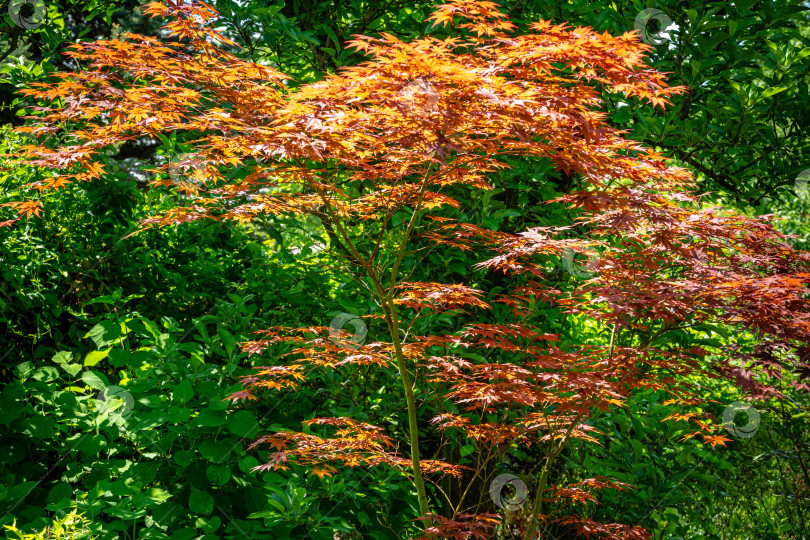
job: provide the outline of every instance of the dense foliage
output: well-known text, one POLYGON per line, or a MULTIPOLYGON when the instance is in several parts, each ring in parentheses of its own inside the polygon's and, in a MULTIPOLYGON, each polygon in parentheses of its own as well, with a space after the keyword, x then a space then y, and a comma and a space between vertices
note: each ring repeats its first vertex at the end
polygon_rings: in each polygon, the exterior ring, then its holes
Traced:
POLYGON ((659 3, 641 39, 629 33, 649 6, 626 7, 604 2, 454 2, 437 8, 426 3, 217 1, 212 6, 167 0, 140 10, 131 2, 48 3, 48 23, 22 31, 13 16, 5 22, 13 50, 28 41, 30 50, 7 56, 2 73, 30 130, 3 129, 0 395, 0 518, 8 538, 409 538, 434 535, 453 538, 803 538, 810 534, 807 255, 793 250, 804 238, 784 238, 772 225, 803 236, 807 201, 790 193, 807 161, 807 19, 801 2, 659 3), (66 40, 85 43, 60 56, 66 40), (752 217, 770 210, 785 218, 752 217))

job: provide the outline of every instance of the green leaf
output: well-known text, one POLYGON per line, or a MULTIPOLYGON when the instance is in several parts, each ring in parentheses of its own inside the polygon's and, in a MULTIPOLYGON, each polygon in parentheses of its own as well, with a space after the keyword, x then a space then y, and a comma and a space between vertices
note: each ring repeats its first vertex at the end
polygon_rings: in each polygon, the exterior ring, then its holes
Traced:
POLYGON ((210 427, 217 427, 226 423, 227 419, 224 411, 209 408, 201 411, 200 413, 196 418, 196 423, 201 426, 210 427))
POLYGON ((215 516, 209 519, 198 517, 195 521, 195 526, 207 533, 201 540, 219 540, 219 537, 211 534, 220 527, 221 523, 219 516, 215 516))
POLYGON ((100 452, 107 448, 108 442, 106 438, 102 435, 91 435, 88 433, 81 437, 74 447, 76 449, 88 456, 98 456, 100 452))
POLYGON ((465 445, 460 449, 460 453, 461 457, 465 457, 475 452, 475 450, 476 450, 474 445, 465 445))
POLYGON ((228 428, 230 432, 237 436, 245 438, 251 438, 255 436, 258 430, 258 423, 254 414, 249 411, 243 410, 233 415, 230 416, 228 420, 228 428))
POLYGON ((319 27, 327 34, 332 41, 332 44, 336 47, 340 47, 341 44, 337 36, 328 24, 324 24, 319 27))
POLYGON ((174 460, 180 467, 185 468, 191 463, 193 456, 192 452, 185 450, 180 450, 175 452, 173 458, 174 460))
POLYGON ((636 463, 641 463, 643 460, 643 447, 641 442, 635 439, 631 439, 630 442, 631 445, 636 458, 636 463))
POLYGON ((168 415, 169 421, 175 424, 181 424, 186 422, 191 416, 192 411, 188 409, 175 406, 171 406, 168 411, 168 415))
POLYGON ((768 98, 774 95, 782 92, 788 89, 785 87, 772 87, 766 89, 761 93, 761 97, 764 98, 768 98))
POLYGON ((89 301, 84 305, 89 305, 98 303, 109 304, 114 304, 121 300, 122 294, 122 289, 117 289, 112 295, 100 296, 89 301))
POLYGON ((33 374, 32 379, 42 382, 50 382, 59 378, 59 373, 57 369, 51 366, 46 366, 39 369, 33 374))
POLYGON ((160 336, 160 332, 158 326, 152 321, 145 319, 135 319, 137 320, 128 321, 126 325, 128 329, 132 330, 138 336, 144 338, 157 340, 160 336))
POLYGON ((84 366, 94 366, 100 361, 107 357, 111 350, 111 348, 107 348, 107 349, 89 352, 84 361, 84 366))
POLYGON ((184 528, 179 530, 172 534, 171 540, 190 540, 198 536, 198 532, 191 528, 184 528))
POLYGON ((189 401, 193 398, 194 394, 191 382, 187 378, 174 387, 173 396, 173 400, 185 403, 189 401))
POLYGON ((111 365, 117 368, 120 368, 124 366, 129 362, 132 357, 131 353, 129 351, 122 349, 112 349, 109 354, 109 361, 111 365))
POLYGON ((727 23, 729 31, 729 35, 732 36, 735 34, 738 24, 738 22, 734 20, 728 20, 727 23))
POLYGON ((223 463, 234 449, 238 446, 242 447, 232 439, 227 438, 219 441, 210 440, 206 440, 201 443, 198 448, 199 454, 213 462, 218 463, 223 463))
POLYGON ((121 327, 120 323, 107 320, 108 321, 103 321, 92 328, 84 337, 91 337, 98 348, 106 347, 108 345, 113 342, 121 336, 121 327))
POLYGON ((192 487, 189 499, 189 509, 197 513, 207 515, 211 513, 213 509, 213 497, 208 493, 192 487))
POLYGON ((628 107, 621 107, 615 114, 614 112, 613 118, 614 122, 619 123, 628 123, 632 116, 632 110, 628 107))
POLYGON ((27 379, 34 373, 35 369, 33 363, 29 362, 22 362, 16 366, 15 370, 18 374, 18 377, 23 380, 27 379))
POLYGON ((71 377, 75 377, 82 369, 82 366, 79 364, 62 364, 61 366, 71 377))
POLYGON ((170 493, 162 489, 153 487, 149 489, 143 493, 143 497, 155 503, 162 503, 172 497, 170 493))
POLYGON ((217 334, 220 338, 225 346, 228 356, 230 357, 236 349, 238 345, 235 337, 229 332, 225 328, 219 327, 217 330, 217 334))
POLYGON ((100 377, 98 372, 84 372, 81 378, 84 383, 94 389, 100 391, 105 389, 109 384, 100 377))
MULTIPOLYGON (((250 519, 255 519, 269 517, 277 517, 279 514, 279 512, 274 510, 262 510, 264 511, 255 512, 246 516, 250 519)), ((281 507, 280 511, 284 511, 284 507, 277 501, 269 500, 267 501, 275 507, 281 507)))
POLYGON ((219 465, 210 465, 206 470, 206 475, 209 480, 221 486, 226 484, 230 478, 230 469, 227 467, 219 465))
POLYGON ((72 360, 73 353, 68 351, 61 351, 53 355, 52 361, 59 364, 68 363, 72 360))

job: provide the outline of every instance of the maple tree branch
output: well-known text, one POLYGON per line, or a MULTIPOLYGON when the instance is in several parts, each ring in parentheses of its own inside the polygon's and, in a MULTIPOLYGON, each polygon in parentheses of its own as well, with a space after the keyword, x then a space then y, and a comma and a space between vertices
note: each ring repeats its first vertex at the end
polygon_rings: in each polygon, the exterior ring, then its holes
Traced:
POLYGON ((644 140, 643 143, 653 146, 659 146, 674 151, 680 159, 723 187, 738 198, 744 200, 743 193, 731 183, 693 157, 691 152, 687 152, 678 147, 660 142, 649 140, 644 140))
POLYGON ((326 226, 336 225, 342 241, 340 243, 362 267, 366 268, 370 265, 370 261, 368 261, 361 256, 342 224, 335 214, 332 206, 329 202, 322 189, 312 186, 318 194, 321 199, 326 210, 329 215, 329 221, 325 223, 322 219, 328 234, 330 231, 335 235, 335 231, 326 226), (342 242, 346 242, 344 247, 342 242))
POLYGON ((413 231, 418 214, 419 213, 425 191, 428 184, 428 180, 432 163, 428 165, 418 196, 417 201, 405 232, 394 262, 392 268, 389 290, 389 299, 393 296, 393 291, 399 266, 404 256, 407 243, 413 231))
MULTIPOLYGON (((495 457, 493 454, 493 447, 490 446, 488 453, 482 464, 479 456, 479 461, 478 461, 475 474, 468 484, 467 487, 459 499, 458 506, 454 509, 454 513, 451 519, 455 519, 460 512, 461 506, 467 494, 472 487, 475 480, 485 469, 488 463, 495 457)), ((481 505, 481 501, 483 497, 483 490, 479 495, 478 501, 475 506, 476 508, 481 505)), ((486 485, 486 479, 482 477, 482 482, 486 485)))
MULTIPOLYGON (((371 255, 371 258, 376 258, 377 254, 379 251, 384 235, 386 228, 391 217, 397 213, 395 212, 389 212, 387 211, 382 221, 379 234, 374 248, 371 255)), ((385 208, 388 209, 389 205, 393 200, 394 195, 394 191, 390 190, 386 203, 385 208)))
POLYGON ((614 322, 610 337, 609 352, 608 365, 612 361, 613 357, 615 338, 617 330, 617 324, 614 322))
MULTIPOLYGON (((387 211, 380 225, 380 231, 377 237, 374 247, 370 256, 373 260, 376 258, 382 244, 386 229, 390 218, 395 214, 387 211)), ((391 199, 392 195, 389 195, 389 202, 391 199)))
MULTIPOLYGON (((381 298, 386 320, 388 324, 395 353, 398 371, 402 380, 402 385, 406 396, 413 475, 414 484, 417 490, 419 504, 422 517, 428 517, 429 508, 427 493, 421 471, 421 462, 419 446, 418 423, 413 385, 415 384, 416 376, 412 385, 405 360, 399 333, 399 322, 395 305, 392 300, 385 295, 379 282, 374 276, 373 282, 381 298)), ((428 521, 424 526, 428 527, 428 521)))
POLYGON ((443 490, 438 482, 428 479, 427 481, 438 489, 439 491, 444 497, 448 504, 448 505, 452 507, 452 501, 448 494, 443 490))
MULTIPOLYGON (((380 277, 370 260, 363 258, 349 237, 347 232, 335 214, 334 210, 322 191, 315 187, 324 204, 331 221, 336 227, 347 247, 357 261, 364 269, 376 291, 380 301, 389 330, 395 354, 397 366, 405 393, 407 406, 410 444, 413 473, 413 482, 417 492, 421 517, 428 517, 430 512, 426 489, 421 470, 421 460, 419 448, 418 422, 413 384, 408 371, 399 334, 399 323, 396 307, 393 301, 393 276, 392 284, 387 293, 383 290, 380 277)), ((424 187, 423 185, 414 215, 404 236, 398 253, 397 266, 401 259, 404 252, 404 247, 413 228, 413 220, 417 213, 424 187)), ((425 527, 430 525, 426 520, 425 527)), ((392 276, 396 275, 395 271, 392 276)))
POLYGON ((351 260, 354 256, 348 248, 344 245, 342 240, 338 234, 333 228, 331 215, 328 220, 321 219, 324 229, 329 237, 337 244, 338 250, 343 252, 344 256, 351 260))
POLYGON ((585 411, 580 411, 569 427, 557 446, 547 458, 543 468, 535 495, 535 500, 530 524, 524 536, 523 540, 530 540, 531 535, 537 523, 537 519, 539 514, 542 509, 542 498, 546 480, 549 473, 551 465, 559 455, 573 431, 583 416, 585 411))

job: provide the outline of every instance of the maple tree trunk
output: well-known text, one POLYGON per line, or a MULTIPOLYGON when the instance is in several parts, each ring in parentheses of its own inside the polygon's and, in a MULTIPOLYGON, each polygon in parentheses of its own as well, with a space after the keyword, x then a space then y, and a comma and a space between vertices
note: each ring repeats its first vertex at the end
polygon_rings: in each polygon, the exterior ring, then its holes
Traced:
POLYGON ((584 415, 580 413, 575 418, 558 444, 547 458, 542 471, 541 476, 538 482, 532 514, 531 521, 527 529, 523 540, 530 540, 538 521, 538 516, 542 508, 542 499, 546 481, 552 464, 556 459, 569 439, 576 426, 584 415))
MULTIPOLYGON (((384 291, 379 276, 371 264, 362 258, 356 250, 350 245, 355 257, 362 265, 373 284, 380 301, 390 333, 396 359, 397 368, 401 379, 406 398, 408 417, 409 443, 410 445, 414 487, 416 487, 421 517, 427 517, 430 512, 426 489, 420 466, 421 460, 419 448, 418 425, 415 397, 400 339, 398 314, 393 299, 393 287, 389 289, 388 295, 384 291)), ((413 219, 400 245, 404 246, 413 228, 413 219)), ((394 277, 404 251, 400 250, 399 254, 394 266, 394 277)))
MULTIPOLYGON (((548 475, 552 464, 561 452, 577 425, 584 415, 584 410, 576 416, 556 447, 552 451, 547 458, 539 479, 532 511, 532 515, 530 523, 527 529, 523 540, 530 540, 538 521, 538 517, 542 509, 542 497, 548 475)), ((615 348, 618 325, 613 324, 610 337, 609 347, 608 362, 612 361, 614 348, 615 348)))
MULTIPOLYGON (((421 517, 427 517, 430 512, 425 484, 421 471, 421 460, 419 448, 418 425, 415 397, 402 348, 399 332, 399 323, 396 309, 391 295, 384 293, 382 286, 373 268, 365 267, 379 296, 391 337, 396 359, 397 367, 405 394, 407 406, 409 439, 413 472, 413 481, 417 494, 421 517)), ((408 233, 403 241, 403 246, 407 239, 408 233)), ((410 226, 408 232, 413 229, 410 226)), ((395 266, 398 266, 399 258, 395 266)))
POLYGON ((396 310, 386 305, 385 308, 397 362, 397 366, 402 382, 403 388, 405 392, 408 412, 408 424, 413 472, 413 479, 417 492, 421 517, 427 517, 429 513, 429 507, 425 484, 421 472, 418 430, 418 421, 416 413, 416 406, 413 388, 402 351, 399 335, 399 325, 396 310))
MULTIPOLYGON (((397 366, 405 393, 408 412, 409 439, 413 472, 413 480, 417 493, 421 517, 427 517, 430 512, 426 489, 421 470, 421 460, 419 448, 418 425, 415 398, 400 340, 398 313, 393 300, 393 296, 399 267, 404 257, 407 243, 411 237, 419 214, 422 208, 424 194, 427 187, 432 163, 427 168, 411 217, 405 230, 392 266, 388 293, 383 295, 381 302, 385 311, 397 362, 397 366)), ((380 283, 375 283, 378 291, 382 294, 382 287, 380 283)), ((426 529, 429 524, 425 522, 426 529)))
POLYGON ((404 232, 392 266, 390 282, 387 290, 383 288, 382 277, 374 265, 372 260, 374 253, 365 258, 353 243, 348 233, 337 216, 328 199, 321 193, 322 200, 329 218, 342 239, 351 258, 358 262, 372 283, 385 315, 385 319, 388 326, 396 358, 397 369, 400 375, 407 402, 409 441, 413 474, 413 483, 416 488, 421 517, 428 517, 430 511, 425 484, 421 471, 421 458, 419 448, 418 425, 415 397, 400 339, 398 314, 394 300, 394 294, 399 266, 404 258, 406 245, 413 233, 417 218, 422 207, 424 193, 427 187, 431 167, 429 166, 419 191, 412 215, 404 232))

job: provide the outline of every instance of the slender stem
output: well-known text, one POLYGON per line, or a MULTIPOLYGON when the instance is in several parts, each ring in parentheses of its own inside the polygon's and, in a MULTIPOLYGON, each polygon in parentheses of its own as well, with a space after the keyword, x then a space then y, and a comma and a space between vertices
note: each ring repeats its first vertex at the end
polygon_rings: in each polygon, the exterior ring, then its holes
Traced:
POLYGON ((426 173, 419 191, 417 201, 405 232, 394 262, 392 268, 389 291, 389 299, 393 295, 398 269, 404 257, 406 245, 413 231, 418 214, 421 209, 423 198, 428 184, 428 180, 432 163, 428 165, 426 173))
MULTIPOLYGON (((493 447, 490 446, 482 465, 480 454, 479 455, 475 473, 468 483, 464 491, 459 498, 458 503, 454 509, 453 507, 453 514, 450 519, 455 519, 461 511, 463 507, 463 503, 474 482, 482 473, 487 465, 493 458, 493 447)), ((481 500, 483 496, 483 492, 478 501, 477 506, 481 505, 481 500)), ((482 482, 486 483, 486 478, 482 478, 482 482)))
POLYGON ((585 411, 581 411, 572 422, 568 429, 557 446, 547 458, 543 468, 536 492, 531 521, 524 536, 523 540, 529 540, 533 531, 537 524, 539 514, 542 509, 542 498, 546 480, 550 471, 551 465, 559 455, 574 429, 579 422, 585 411))
POLYGON ((383 304, 386 319, 390 330, 395 353, 397 366, 405 393, 407 405, 409 432, 414 483, 416 487, 421 516, 426 518, 429 513, 429 508, 424 480, 422 475, 418 433, 418 423, 414 391, 403 352, 399 332, 399 323, 396 309, 393 309, 393 302, 386 299, 383 304))
POLYGON ((421 517, 427 517, 430 512, 427 496, 427 492, 421 470, 421 460, 419 448, 418 425, 415 396, 402 347, 397 309, 393 299, 393 286, 396 281, 396 271, 405 253, 404 247, 413 231, 416 217, 421 208, 422 197, 427 183, 427 176, 423 182, 412 218, 404 235, 394 265, 388 293, 382 288, 381 277, 374 267, 371 257, 365 258, 359 253, 325 195, 318 190, 331 220, 351 254, 362 267, 372 283, 380 302, 391 337, 397 366, 406 398, 408 418, 409 438, 413 471, 413 482, 416 489, 421 517))
MULTIPOLYGON (((551 466, 558 456, 569 439, 573 431, 581 419, 585 412, 584 410, 579 412, 556 447, 547 458, 540 476, 536 493, 535 498, 531 521, 524 536, 524 540, 528 540, 537 524, 538 516, 542 509, 542 498, 545 485, 551 466)), ((612 360, 616 338, 618 324, 614 323, 611 331, 609 347, 609 362, 612 360)))
POLYGON ((426 489, 421 470, 421 462, 419 446, 418 425, 417 411, 414 392, 415 379, 411 382, 403 350, 400 335, 400 325, 397 310, 393 300, 394 290, 398 269, 404 257, 406 245, 413 231, 417 217, 421 209, 424 194, 428 181, 430 170, 429 165, 415 204, 412 215, 402 239, 394 261, 387 294, 384 293, 378 279, 374 279, 375 285, 378 289, 391 336, 395 354, 397 366, 406 398, 414 484, 416 488, 421 517, 427 517, 430 512, 426 489))
POLYGON ((609 351, 609 356, 608 361, 610 362, 612 360, 613 356, 614 347, 615 341, 615 337, 617 329, 617 325, 615 322, 613 325, 610 338, 609 351))
MULTIPOLYGON (((807 486, 810 486, 810 474, 802 456, 802 454, 794 436, 793 430, 791 428, 791 423, 789 418, 787 422, 788 427, 787 434, 795 449, 799 465, 804 477, 805 482, 807 486)), ((784 404, 782 407, 783 411, 783 415, 787 416, 784 410, 784 404)))

